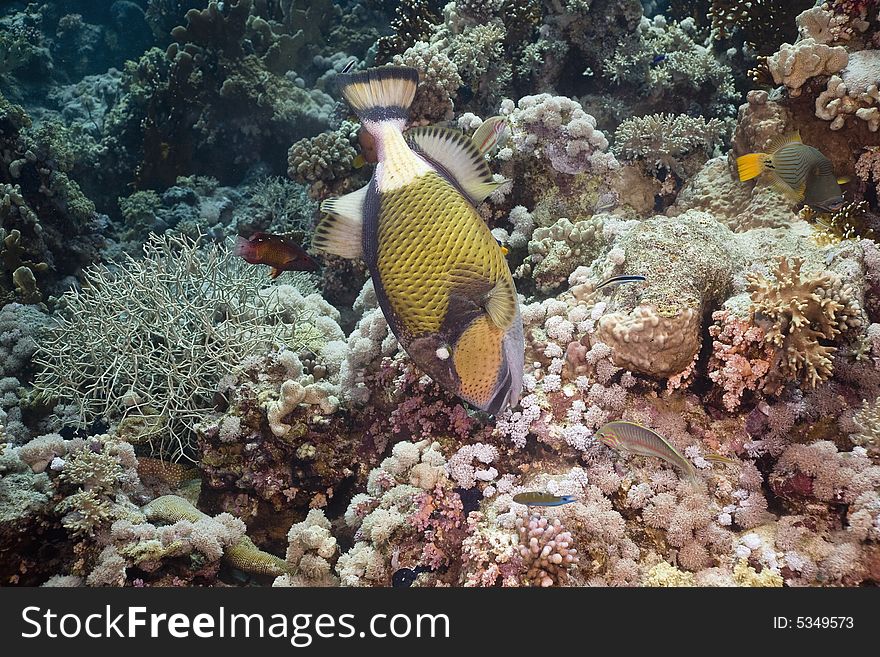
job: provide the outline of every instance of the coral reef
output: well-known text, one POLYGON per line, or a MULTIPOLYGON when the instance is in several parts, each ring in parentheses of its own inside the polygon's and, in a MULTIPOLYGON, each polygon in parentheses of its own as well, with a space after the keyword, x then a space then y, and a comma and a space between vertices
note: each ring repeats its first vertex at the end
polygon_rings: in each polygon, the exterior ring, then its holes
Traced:
POLYGON ((64 295, 64 310, 48 328, 35 360, 42 368, 35 382, 40 395, 48 399, 76 403, 83 421, 98 418, 138 424, 137 441, 157 441, 156 451, 177 459, 185 457, 194 423, 204 411, 213 407, 217 383, 244 357, 284 345, 297 349, 321 343, 322 333, 309 324, 318 313, 301 292, 311 292, 306 278, 294 279, 294 284, 265 287, 260 273, 217 245, 201 251, 197 242, 184 238, 155 238, 146 245, 144 260, 128 259, 125 269, 116 272, 104 266, 92 268, 86 275, 91 286, 64 295), (162 383, 169 377, 176 383, 171 389, 162 383))
MULTIPOLYGON (((6 2, 0 10, 0 576, 3 585, 368 587, 677 586, 876 586, 880 579, 880 201, 875 187, 880 179, 880 22, 875 1, 613 0, 143 0, 108 2, 6 2), (322 200, 363 188, 390 164, 372 163, 366 130, 340 101, 338 75, 386 64, 414 67, 420 80, 405 129, 436 124, 471 137, 491 116, 501 131, 482 156, 499 186, 476 206, 513 271, 526 345, 520 402, 494 417, 470 408, 417 368, 392 334, 364 262, 321 253, 319 275, 289 272, 272 281, 267 266, 243 262, 230 243, 263 231, 310 247, 322 200), (768 151, 777 138, 793 133, 827 157, 844 199, 822 208, 780 193, 772 171, 741 182, 736 158, 768 151), (659 434, 694 470, 686 481, 670 463, 597 437, 603 424, 633 422, 659 434), (571 497, 567 504, 538 508, 519 503, 522 492, 571 497)), ((829 172, 806 174, 804 193, 829 172)))

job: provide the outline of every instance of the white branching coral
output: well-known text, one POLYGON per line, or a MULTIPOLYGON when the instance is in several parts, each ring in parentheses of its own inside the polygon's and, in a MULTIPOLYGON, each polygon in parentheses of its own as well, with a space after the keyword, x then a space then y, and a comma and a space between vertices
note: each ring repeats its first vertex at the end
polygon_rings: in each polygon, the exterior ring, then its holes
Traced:
POLYGON ((865 50, 851 53, 845 68, 837 75, 832 75, 827 84, 827 88, 816 99, 816 116, 821 119, 831 121, 830 129, 837 130, 844 126, 847 116, 854 116, 866 122, 871 131, 877 131, 880 126, 880 91, 877 86, 880 81, 880 52, 873 50, 865 50))
POLYGON ((768 58, 767 65, 775 83, 785 85, 792 96, 800 95, 802 87, 808 79, 816 76, 833 75, 844 68, 848 61, 848 52, 841 46, 829 46, 823 43, 818 43, 812 38, 805 38, 792 45, 784 42, 778 52, 768 58))
POLYGON ((310 280, 303 274, 290 275, 294 285, 266 285, 265 273, 242 260, 220 245, 201 250, 199 243, 184 237, 154 237, 144 246, 145 258, 137 260, 129 256, 119 269, 98 265, 85 272, 86 286, 63 295, 61 312, 46 330, 34 360, 42 367, 35 384, 42 396, 77 404, 83 421, 105 416, 112 420, 142 418, 147 436, 158 441, 153 447, 174 460, 184 455, 195 425, 213 407, 218 382, 244 359, 286 346, 290 350, 319 349, 326 340, 314 321, 323 311, 299 292, 315 293, 310 280))

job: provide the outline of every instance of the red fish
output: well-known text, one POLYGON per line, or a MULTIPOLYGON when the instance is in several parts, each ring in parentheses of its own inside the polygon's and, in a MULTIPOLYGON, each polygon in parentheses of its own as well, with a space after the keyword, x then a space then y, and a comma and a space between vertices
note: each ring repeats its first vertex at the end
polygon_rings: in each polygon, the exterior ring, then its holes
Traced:
POLYGON ((316 271, 319 267, 319 263, 310 256, 299 244, 287 237, 260 232, 256 232, 246 239, 241 236, 237 236, 233 254, 240 256, 250 264, 265 264, 272 268, 270 274, 273 279, 278 277, 284 271, 316 271))

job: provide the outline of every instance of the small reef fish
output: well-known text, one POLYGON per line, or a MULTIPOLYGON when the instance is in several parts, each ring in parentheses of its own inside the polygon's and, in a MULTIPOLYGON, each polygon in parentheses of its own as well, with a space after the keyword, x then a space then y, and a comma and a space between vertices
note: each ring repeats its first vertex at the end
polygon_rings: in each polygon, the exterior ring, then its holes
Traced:
POLYGON ((657 457, 667 462, 684 474, 685 478, 691 481, 697 481, 697 476, 694 466, 669 443, 661 436, 649 428, 628 421, 612 421, 602 426, 596 433, 596 437, 605 445, 619 451, 625 451, 636 455, 650 457, 657 457))
POLYGON ((414 569, 408 568, 401 568, 394 572, 392 576, 392 587, 410 587, 412 584, 421 573, 430 571, 430 569, 424 566, 418 566, 414 569))
POLYGON ((251 264, 261 264, 271 266, 270 276, 275 279, 284 271, 317 271, 321 266, 302 247, 290 238, 261 232, 256 232, 246 239, 241 236, 237 236, 233 253, 251 264))
POLYGON ((479 153, 484 156, 493 151, 494 148, 503 146, 509 135, 509 129, 507 119, 501 116, 494 116, 485 120, 475 132, 472 138, 472 140, 479 153))
POLYGON ((558 506, 577 501, 574 496, 567 495, 559 496, 548 493, 536 492, 526 492, 514 495, 513 501, 522 504, 530 506, 558 506))
POLYGON ((666 60, 667 56, 666 54, 658 54, 653 57, 651 62, 651 66, 655 66, 661 63, 666 60))
POLYGON ((313 241, 315 248, 347 258, 364 258, 374 283, 377 299, 391 329, 413 361, 437 383, 475 407, 495 415, 518 402, 521 393, 524 365, 524 335, 516 290, 503 251, 475 207, 504 181, 495 181, 476 145, 457 130, 421 126, 403 133, 418 83, 418 71, 408 67, 389 66, 336 76, 340 91, 376 144, 377 164, 368 185, 345 196, 325 200, 320 207, 328 214, 319 222, 313 241))
POLYGON ((821 211, 833 212, 844 206, 844 200, 840 185, 846 183, 848 179, 835 177, 831 162, 817 149, 802 143, 799 134, 796 132, 778 137, 772 141, 766 153, 752 153, 736 158, 740 181, 748 181, 766 172, 773 187, 793 202, 798 203, 802 202, 821 211))
POLYGON ((640 282, 644 282, 647 280, 645 276, 639 275, 617 275, 609 278, 603 281, 596 286, 596 290, 602 289, 608 286, 617 286, 628 283, 640 282))
POLYGON ((354 168, 362 168, 366 163, 375 164, 378 162, 378 154, 376 148, 376 143, 374 138, 364 126, 361 126, 358 132, 358 141, 360 148, 360 152, 353 161, 354 168))

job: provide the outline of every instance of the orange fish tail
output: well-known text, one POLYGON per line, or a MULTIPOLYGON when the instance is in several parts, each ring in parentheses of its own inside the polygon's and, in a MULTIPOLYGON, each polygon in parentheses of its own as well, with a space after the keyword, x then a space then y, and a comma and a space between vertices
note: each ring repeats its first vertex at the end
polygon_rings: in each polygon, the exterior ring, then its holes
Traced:
POLYGON ((740 181, 746 181, 755 178, 763 172, 766 163, 770 156, 765 153, 751 153, 737 158, 737 164, 740 181))

